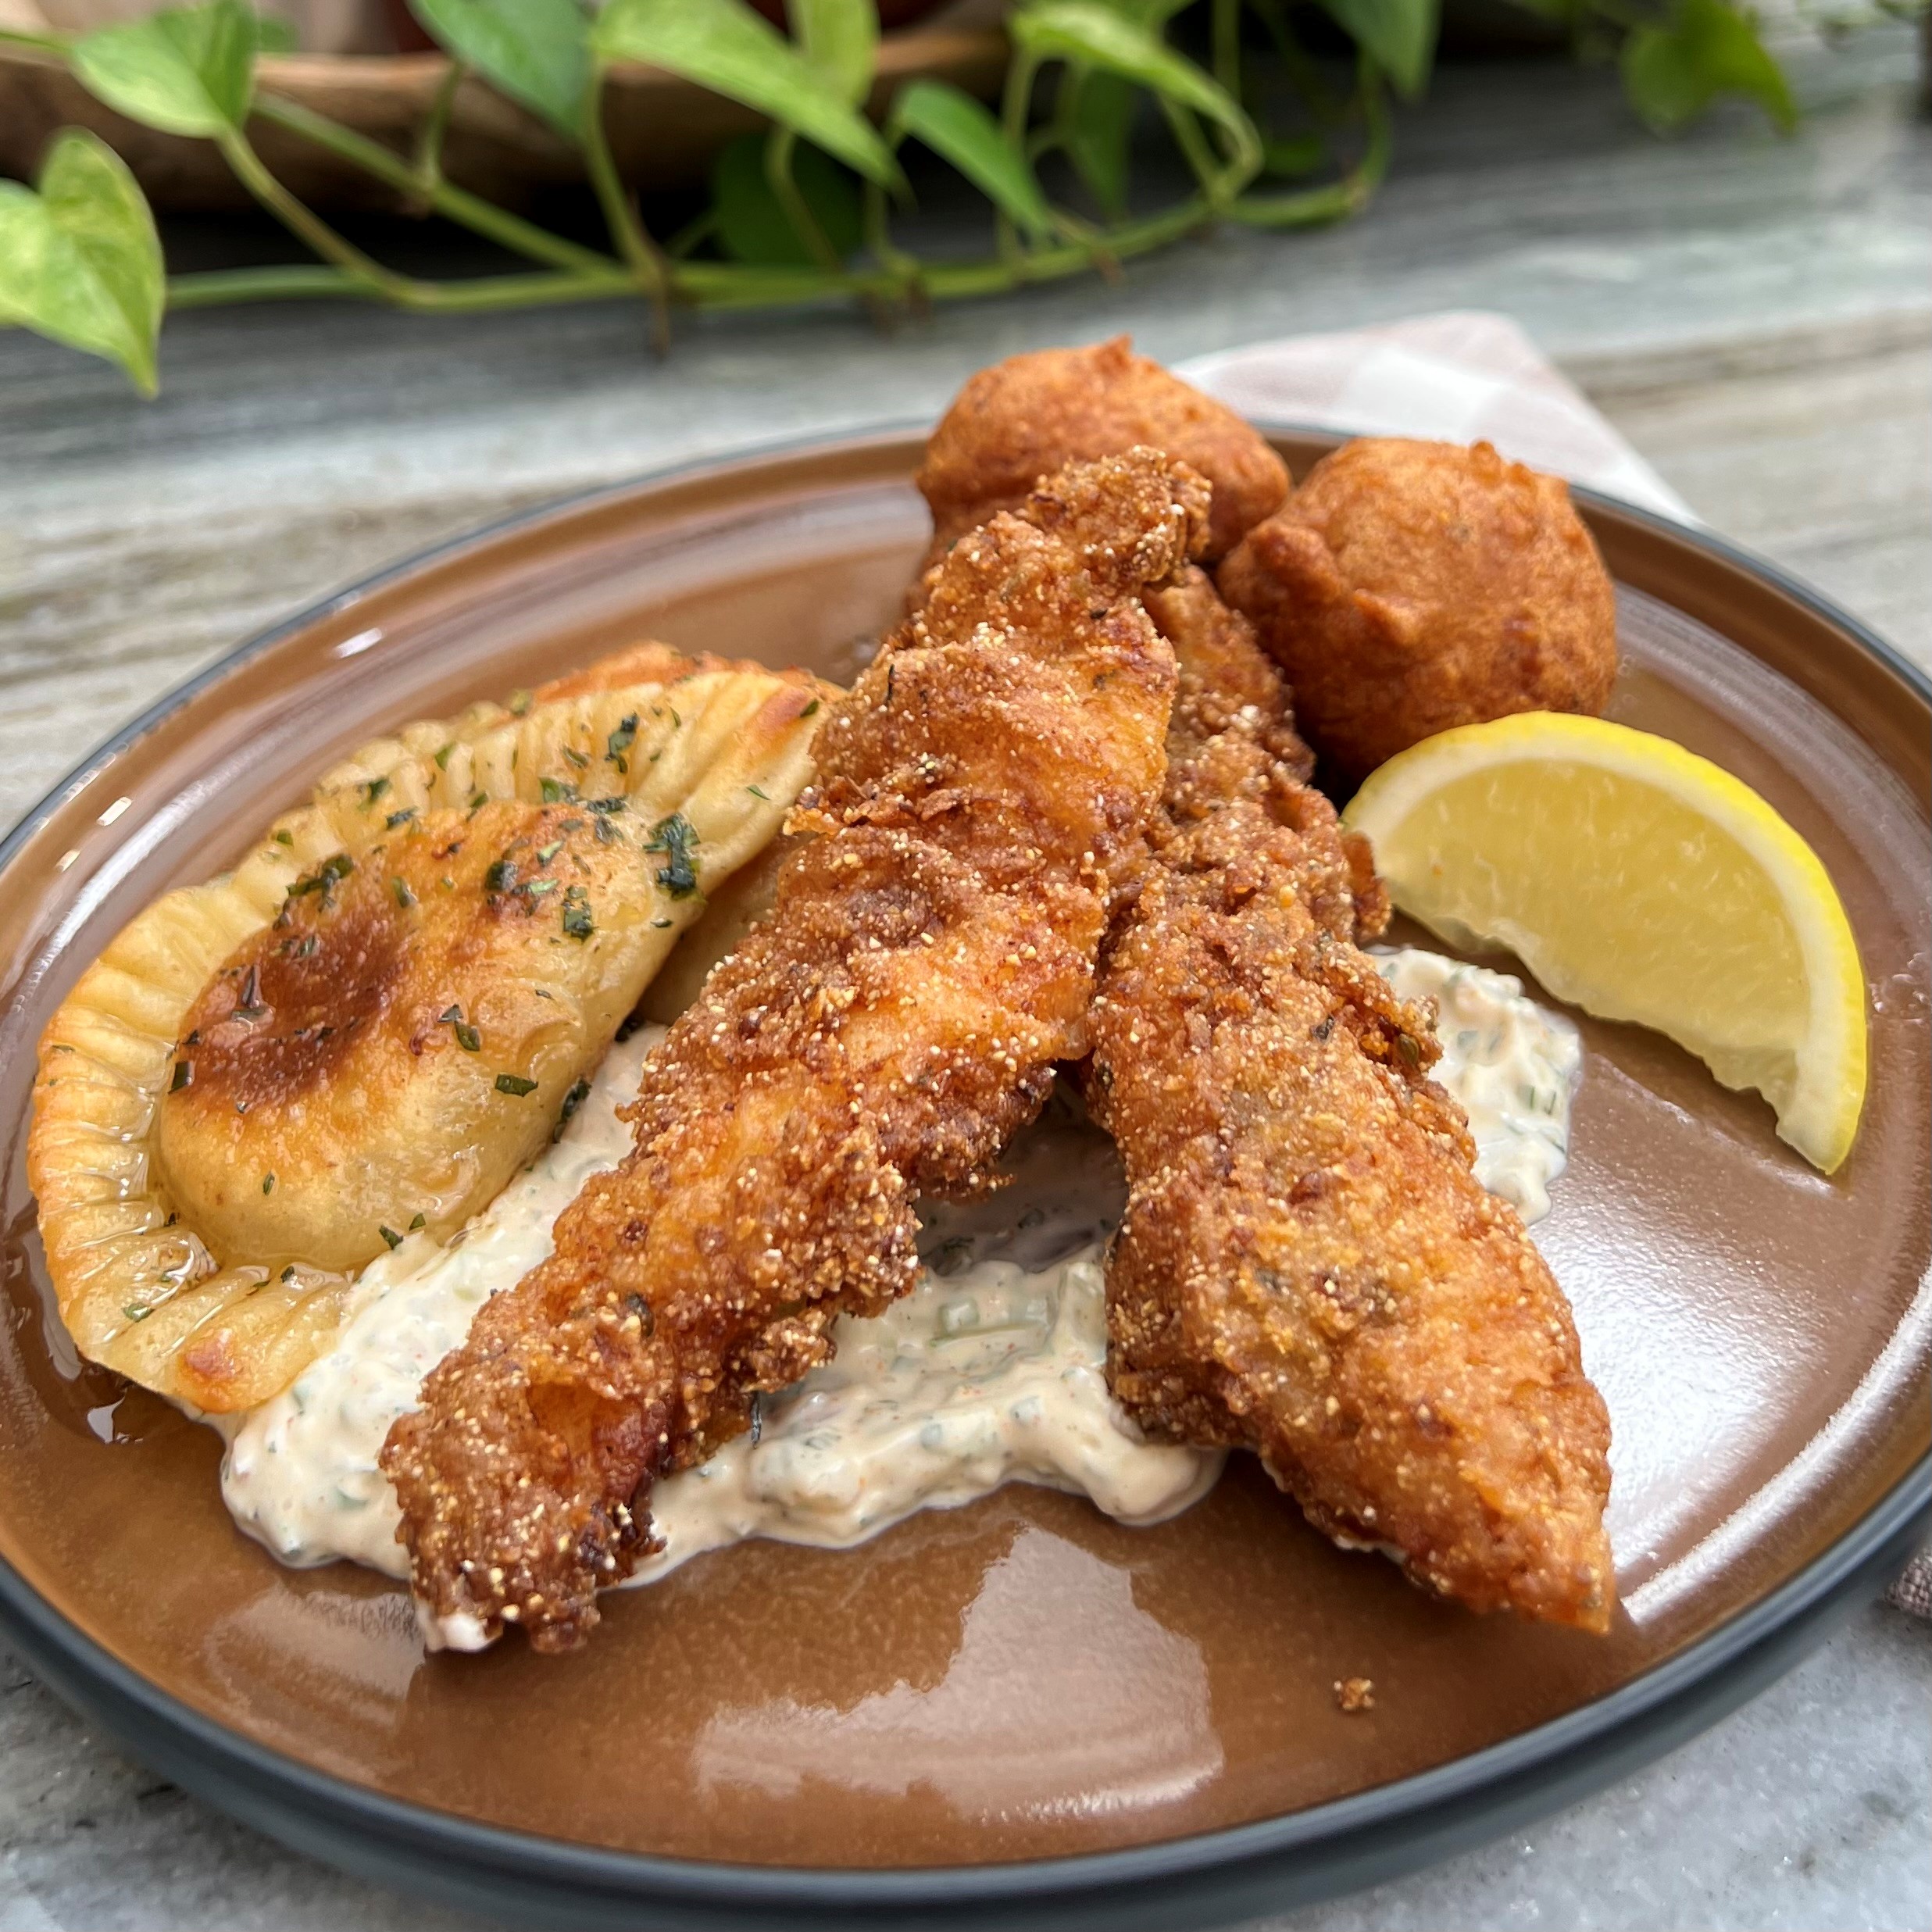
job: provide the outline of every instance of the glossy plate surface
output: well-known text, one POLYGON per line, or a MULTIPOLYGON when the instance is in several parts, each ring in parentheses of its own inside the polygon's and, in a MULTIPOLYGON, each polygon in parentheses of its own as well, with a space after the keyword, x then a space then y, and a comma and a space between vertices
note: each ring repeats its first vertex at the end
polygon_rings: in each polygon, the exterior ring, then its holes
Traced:
MULTIPOLYGON (((1830 613, 1726 552, 1607 505, 1587 508, 1620 586, 1624 668, 1609 714, 1711 756, 1763 792, 1820 852, 1851 912, 1872 995, 1872 1091, 1858 1148, 1828 1182, 1777 1141, 1761 1102, 1725 1092, 1668 1041, 1590 1021, 1571 1168, 1537 1236, 1569 1295, 1615 1429, 1611 1523, 1626 1608, 1608 1640, 1471 1616, 1423 1598, 1381 1560, 1333 1549, 1241 1458, 1206 1502, 1159 1529, 1122 1529, 1072 1498, 1016 1487, 959 1512, 923 1516, 854 1552, 743 1545, 615 1598, 586 1652, 546 1660, 513 1641, 478 1659, 423 1656, 402 1595, 347 1566, 288 1572, 234 1530, 219 1500, 216 1436, 76 1361, 51 1312, 23 1168, 34 1040, 84 962, 149 897, 217 869, 334 757, 390 724, 531 683, 640 636, 848 676, 895 606, 924 536, 913 437, 890 436, 709 468, 605 495, 445 550, 250 646, 98 756, 13 839, 0 866, 6 1328, 0 1340, 0 1604, 36 1659, 170 1767, 237 1804, 286 1780, 279 1830, 346 1805, 385 1875, 423 1877, 462 1847, 566 1892, 630 1895, 825 1902, 824 1877, 898 1869, 874 1898, 972 1895, 934 1872, 1163 1845, 1263 1820, 1304 1847, 1354 1813, 1309 1812, 1516 1741, 1516 1770, 1562 1735, 1570 1752, 1821 1602, 1923 1502, 1927 1435, 1929 734, 1925 683, 1830 613), (1373 1678, 1374 1710, 1342 1716, 1333 1684, 1373 1678), (791 1870, 667 1872, 655 1859, 791 1870)), ((1130 1866, 1102 1861, 1012 1880, 1067 1895, 1130 1866)), ((1267 1845, 1250 1834, 1187 1848, 1178 1863, 1202 1867, 1267 1845)), ((1506 1752, 1468 1764, 1463 1798, 1503 1780, 1506 1752)), ((1281 437, 1298 470, 1327 442, 1281 437)))

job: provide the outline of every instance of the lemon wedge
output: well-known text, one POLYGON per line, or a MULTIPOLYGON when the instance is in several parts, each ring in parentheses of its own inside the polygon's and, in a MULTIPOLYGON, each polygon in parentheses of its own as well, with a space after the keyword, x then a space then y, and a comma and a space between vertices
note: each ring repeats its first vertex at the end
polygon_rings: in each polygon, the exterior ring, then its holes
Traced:
POLYGON ((1659 737, 1596 719, 1538 712, 1449 730, 1416 744, 1376 770, 1345 810, 1345 823, 1371 839, 1377 862, 1397 905, 1455 945, 1507 946, 1555 995, 1601 1016, 1655 1027, 1703 1059, 1726 1087, 1759 1091, 1777 1112, 1778 1134, 1824 1173, 1842 1163, 1855 1138, 1866 1087, 1866 992, 1859 953, 1841 902, 1819 857, 1762 798, 1721 768, 1659 737))

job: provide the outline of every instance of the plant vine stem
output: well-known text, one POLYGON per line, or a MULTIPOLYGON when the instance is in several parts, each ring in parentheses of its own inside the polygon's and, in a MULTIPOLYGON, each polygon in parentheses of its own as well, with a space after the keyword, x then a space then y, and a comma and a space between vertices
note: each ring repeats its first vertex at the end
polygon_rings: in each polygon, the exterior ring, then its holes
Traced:
MULTIPOLYGON (((170 311, 237 302, 284 299, 341 298, 368 300, 381 297, 365 279, 339 267, 321 264, 294 264, 247 269, 191 273, 170 277, 166 288, 170 311)), ((634 297, 635 291, 627 281, 613 284, 605 277, 593 280, 562 273, 479 277, 437 284, 418 284, 407 308, 425 312, 475 312, 570 302, 634 297)))
POLYGON ((463 62, 452 59, 439 85, 417 139, 412 170, 424 198, 430 198, 442 178, 441 162, 443 147, 456 95, 467 72, 463 62))
POLYGON ((653 307, 653 343, 661 354, 668 351, 670 342, 670 307, 673 291, 670 266, 648 233, 620 179, 609 144, 602 116, 603 69, 594 65, 587 87, 584 118, 583 145, 591 180, 619 252, 630 266, 639 288, 653 307))
POLYGON ((1213 205, 1220 205, 1232 198, 1232 191, 1227 184, 1223 170, 1219 166, 1192 113, 1187 108, 1162 97, 1159 104, 1177 142, 1202 191, 1213 205))
POLYGON ((1361 62, 1359 95, 1367 137, 1362 154, 1355 167, 1338 181, 1284 195, 1238 197, 1226 211, 1230 219, 1249 226, 1276 227, 1312 226, 1348 218, 1366 205, 1384 178, 1392 153, 1392 130, 1380 73, 1366 57, 1361 62))
POLYGON ((316 216, 276 178, 239 130, 216 134, 216 143, 237 177, 259 203, 323 259, 366 285, 369 291, 404 306, 414 306, 416 290, 430 288, 383 266, 316 216))
POLYGON ((765 151, 765 167, 767 182, 801 242, 821 268, 836 273, 842 269, 841 261, 798 186, 792 168, 798 138, 791 128, 774 126, 768 135, 765 151))
POLYGON ((605 276, 621 291, 635 287, 620 261, 554 235, 441 179, 427 187, 416 176, 409 163, 381 145, 298 103, 265 94, 256 96, 252 111, 266 121, 309 139, 405 193, 424 193, 435 212, 527 258, 585 277, 605 276))
MULTIPOLYGON (((1039 62, 1034 55, 1025 48, 1015 47, 1011 56, 1002 95, 1002 127, 1009 141, 1017 152, 1025 152, 1027 124, 1039 62)), ((1023 258, 1017 232, 1010 218, 1002 210, 996 222, 996 245, 1002 260, 1016 269, 1023 258)))
POLYGON ((1240 48, 1240 27, 1243 0, 1214 0, 1212 24, 1213 72, 1221 87, 1237 102, 1241 99, 1241 62, 1240 48))

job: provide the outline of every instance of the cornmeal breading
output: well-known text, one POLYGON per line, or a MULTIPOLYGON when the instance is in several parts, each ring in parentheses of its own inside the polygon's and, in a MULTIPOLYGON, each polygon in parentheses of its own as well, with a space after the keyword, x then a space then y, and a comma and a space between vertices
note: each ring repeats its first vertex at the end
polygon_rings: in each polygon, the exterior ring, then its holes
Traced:
MULTIPOLYGON (((1109 1267, 1109 1381, 1130 1415, 1157 1437, 1252 1447, 1316 1525, 1336 1537, 1391 1547, 1416 1578, 1478 1609, 1505 1606, 1599 1630, 1607 1626, 1615 1587, 1601 1516, 1609 1487, 1607 1412, 1583 1372, 1568 1305, 1512 1209, 1480 1187, 1462 1111, 1427 1075, 1438 1052, 1430 1014, 1398 1002, 1352 938, 1371 934, 1387 912, 1361 846, 1339 833, 1332 807, 1269 753, 1265 716, 1251 705, 1212 731, 1213 711, 1177 705, 1165 818, 1153 859, 1109 940, 1096 1003, 1088 1103, 1122 1152, 1130 1198, 1109 1267)), ((1220 621, 1203 604, 1166 616, 1187 687, 1190 641, 1220 621)))
POLYGON ((773 913, 720 969, 647 1064, 627 1162, 592 1181, 558 1222, 554 1257, 483 1309, 466 1345, 442 1362, 384 1445, 420 1601, 484 1636, 520 1621, 541 1649, 572 1648, 596 1622, 595 1587, 621 1577, 648 1543, 650 1486, 745 1427, 753 1394, 784 1385, 825 1358, 835 1315, 877 1311, 916 1280, 914 1196, 980 1189, 1005 1138, 1038 1110, 1059 1062, 1086 1053, 1094 963, 1116 875, 1137 855, 1162 783, 1173 660, 1137 595, 1171 575, 1202 542, 1208 491, 1196 476, 1149 451, 1068 470, 954 547, 922 614, 898 630, 820 735, 819 787, 799 822, 816 834, 785 863, 773 913))

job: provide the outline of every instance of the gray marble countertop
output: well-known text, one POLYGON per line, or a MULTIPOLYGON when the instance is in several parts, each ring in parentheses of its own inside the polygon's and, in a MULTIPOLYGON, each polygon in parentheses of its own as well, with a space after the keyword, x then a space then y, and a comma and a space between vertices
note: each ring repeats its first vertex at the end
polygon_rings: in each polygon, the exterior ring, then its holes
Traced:
MULTIPOLYGON (((196 313, 168 327, 160 402, 138 403, 105 367, 6 332, 0 339, 0 822, 11 821, 105 734, 251 630, 377 566, 510 509, 684 457, 780 437, 932 415, 970 370, 1016 348, 1130 329, 1148 352, 1172 359, 1261 337, 1456 306, 1505 309, 1527 326, 1709 523, 1813 580, 1932 666, 1932 131, 1916 113, 1910 37, 1887 30, 1798 64, 1809 118, 1789 141, 1731 115, 1670 145, 1634 133, 1605 77, 1557 67, 1451 66, 1402 127, 1397 171, 1367 218, 1319 234, 1216 236, 1135 266, 1118 287, 1080 283, 951 310, 886 344, 841 312, 691 322, 668 364, 650 359, 637 316, 613 306, 436 322, 324 305, 196 313)), ((1755 1703, 1652 1767, 1534 1828, 1402 1882, 1272 1922, 1283 1932, 1548 1927, 1916 1932, 1932 1920, 1932 1630, 1875 1605, 1755 1703)), ((467 1922, 348 1879, 271 1845, 130 1762, 0 1652, 0 1928, 454 1927, 467 1922)))

